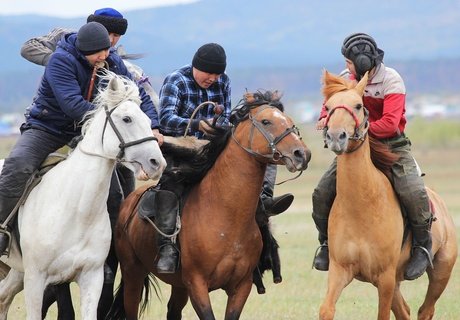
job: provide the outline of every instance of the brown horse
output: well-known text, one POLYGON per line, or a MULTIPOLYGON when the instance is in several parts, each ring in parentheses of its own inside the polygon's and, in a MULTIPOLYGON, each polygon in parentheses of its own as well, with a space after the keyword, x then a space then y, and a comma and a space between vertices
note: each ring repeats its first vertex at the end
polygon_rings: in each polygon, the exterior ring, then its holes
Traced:
POLYGON ((265 170, 268 163, 285 165, 290 172, 305 170, 312 154, 302 140, 291 119, 278 109, 279 99, 270 94, 246 94, 243 104, 232 115, 234 127, 228 129, 221 147, 216 146, 214 138, 205 148, 222 151, 209 161, 213 164, 202 180, 191 188, 181 214, 182 228, 178 238, 181 250, 181 270, 175 274, 156 274, 156 232, 150 224, 140 218, 137 213, 137 204, 146 187, 140 188, 130 195, 122 205, 117 226, 115 242, 122 275, 122 282, 110 316, 114 319, 118 318, 137 319, 143 286, 150 272, 172 286, 168 309, 167 319, 181 319, 181 313, 189 298, 197 314, 200 319, 215 319, 208 292, 218 289, 224 289, 228 297, 225 319, 230 320, 239 318, 252 286, 252 274, 258 262, 262 247, 262 240, 255 218, 255 214, 265 170), (119 309, 120 298, 124 296, 124 311, 119 309))
MULTIPOLYGON (((372 162, 378 159, 387 167, 396 160, 389 151, 370 139, 368 135, 367 111, 363 106, 362 95, 367 82, 367 75, 356 85, 344 79, 330 74, 326 71, 323 78, 324 82, 323 91, 329 113, 325 130, 325 140, 330 149, 337 154, 337 194, 330 214, 328 235, 330 263, 328 277, 328 290, 319 314, 320 319, 334 319, 335 305, 342 291, 354 278, 371 283, 377 287, 379 300, 378 320, 390 319, 390 309, 397 319, 410 319, 410 310, 400 291, 400 283, 403 279, 404 269, 410 257, 411 244, 410 237, 403 243, 404 226, 400 205, 389 180, 372 162)), ((425 300, 418 312, 418 319, 432 319, 436 302, 444 290, 449 280, 457 255, 457 242, 454 225, 441 198, 431 190, 427 189, 435 214, 435 221, 432 225, 433 251, 433 268, 427 268, 429 284, 425 300)))

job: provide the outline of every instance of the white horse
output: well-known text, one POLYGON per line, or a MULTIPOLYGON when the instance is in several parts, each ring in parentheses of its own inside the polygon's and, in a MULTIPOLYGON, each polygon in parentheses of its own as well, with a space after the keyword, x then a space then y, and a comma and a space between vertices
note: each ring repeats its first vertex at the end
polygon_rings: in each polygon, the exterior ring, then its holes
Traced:
POLYGON ((141 110, 138 89, 135 83, 109 72, 106 77, 109 82, 107 88, 99 93, 94 102, 97 107, 88 116, 83 128, 83 139, 65 161, 61 162, 49 171, 32 191, 23 205, 19 209, 18 222, 20 234, 20 250, 14 238, 9 257, 2 259, 12 268, 7 276, 0 284, 0 319, 6 319, 8 309, 15 295, 24 288, 27 316, 29 320, 41 319, 43 292, 47 284, 76 281, 80 288, 82 319, 96 319, 96 311, 103 284, 103 265, 109 250, 111 235, 111 229, 106 205, 110 184, 111 176, 117 161, 121 162, 135 173, 137 178, 159 179, 166 165, 158 144, 150 129, 150 120, 141 110))

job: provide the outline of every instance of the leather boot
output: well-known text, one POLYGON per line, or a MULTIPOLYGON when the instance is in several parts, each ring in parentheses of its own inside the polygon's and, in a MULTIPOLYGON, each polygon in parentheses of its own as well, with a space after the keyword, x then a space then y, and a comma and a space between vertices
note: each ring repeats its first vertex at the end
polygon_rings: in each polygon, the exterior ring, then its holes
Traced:
MULTIPOLYGON (((11 198, 0 196, 0 217, 1 223, 7 219, 19 200, 19 198, 11 198)), ((0 256, 9 252, 10 245, 11 241, 11 235, 8 226, 4 228, 0 227, 0 256)), ((9 220, 13 222, 13 219, 9 220)))
POLYGON ((432 241, 430 229, 431 229, 431 219, 424 224, 418 225, 412 225, 412 245, 411 258, 407 266, 403 277, 407 280, 412 280, 416 279, 422 275, 426 270, 429 265, 433 268, 432 259, 432 241))
POLYGON ((313 219, 316 225, 317 229, 319 233, 318 239, 320 243, 320 247, 316 250, 313 265, 314 268, 320 271, 328 271, 329 267, 329 259, 328 240, 327 233, 328 223, 328 219, 321 219, 314 216, 313 215, 313 219))
MULTIPOLYGON (((156 207, 155 222, 160 231, 167 235, 172 235, 176 230, 176 223, 178 211, 178 201, 176 195, 172 192, 164 190, 158 190, 155 201, 157 202, 156 207)), ((179 252, 172 240, 172 238, 157 234, 157 242, 159 250, 159 258, 157 264, 157 273, 175 273, 178 265, 179 256, 179 252)))
POLYGON ((264 199, 263 201, 263 205, 265 209, 266 214, 268 217, 276 215, 281 213, 285 211, 289 208, 292 203, 294 199, 294 196, 290 193, 289 193, 276 197, 269 197, 264 199))

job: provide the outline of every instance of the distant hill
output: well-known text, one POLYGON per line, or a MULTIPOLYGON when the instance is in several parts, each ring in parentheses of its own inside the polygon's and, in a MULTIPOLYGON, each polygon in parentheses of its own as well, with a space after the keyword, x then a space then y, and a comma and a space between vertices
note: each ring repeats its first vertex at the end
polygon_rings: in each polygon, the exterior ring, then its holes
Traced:
MULTIPOLYGON (((386 53, 385 58, 389 65, 396 66, 404 76, 408 87, 415 92, 453 92, 459 88, 458 73, 460 69, 460 4, 459 0, 430 1, 408 0, 402 1, 390 0, 380 3, 351 0, 306 1, 302 0, 283 1, 279 0, 204 0, 191 4, 123 12, 129 22, 128 33, 120 40, 129 53, 146 53, 144 59, 137 61, 151 77, 157 90, 168 72, 191 61, 194 52, 202 44, 208 42, 219 42, 226 48, 228 59, 228 74, 232 77, 234 95, 240 95, 244 88, 281 88, 290 100, 319 94, 319 78, 323 67, 339 73, 343 65, 340 49, 343 38, 350 33, 359 31, 371 33, 386 53)), ((28 15, 24 16, 0 16, 0 37, 2 41, 2 58, 0 64, 0 110, 22 109, 30 102, 43 69, 24 60, 19 54, 22 43, 31 37, 45 34, 56 26, 76 28, 85 23, 86 16, 76 19, 59 19, 41 16, 28 15)))

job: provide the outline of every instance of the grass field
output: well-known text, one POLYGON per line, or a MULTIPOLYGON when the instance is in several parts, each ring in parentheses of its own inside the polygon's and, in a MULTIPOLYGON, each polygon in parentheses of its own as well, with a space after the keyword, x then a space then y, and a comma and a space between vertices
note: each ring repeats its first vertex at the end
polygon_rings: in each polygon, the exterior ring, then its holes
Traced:
MULTIPOLYGON (((264 279, 267 289, 266 295, 258 295, 254 289, 247 302, 241 320, 264 319, 274 320, 291 319, 317 319, 318 310, 326 291, 327 273, 315 271, 311 268, 312 258, 317 246, 317 233, 311 218, 311 196, 313 189, 333 158, 332 152, 322 147, 321 133, 314 130, 312 126, 304 126, 301 131, 305 141, 312 151, 312 160, 308 169, 298 179, 276 187, 276 195, 291 191, 295 196, 295 200, 289 211, 272 220, 274 233, 280 244, 283 282, 276 285, 271 282, 271 274, 266 274, 264 279)), ((460 123, 453 121, 428 121, 413 119, 408 128, 407 132, 413 143, 413 153, 426 175, 424 182, 444 198, 457 226, 457 240, 460 244, 460 168, 460 123)), ((336 319, 343 320, 375 319, 377 312, 377 291, 372 285, 354 280, 343 292, 337 305, 336 319)), ((460 319, 460 265, 457 261, 450 283, 438 302, 435 320, 451 320, 460 319)), ((402 288, 404 295, 410 306, 414 320, 418 308, 423 300, 427 285, 427 277, 425 276, 415 281, 403 283, 402 288)), ((169 288, 162 285, 162 300, 153 297, 145 319, 165 319, 166 304, 169 294, 169 288)), ((225 294, 221 291, 210 293, 217 319, 223 319, 225 307, 225 294)), ((24 319, 24 305, 22 293, 15 298, 10 311, 10 319, 24 319)), ((4 140, 0 145, 0 156, 4 157, 11 146, 11 139, 4 140)), ((184 312, 184 319, 198 319, 189 303, 184 312)), ((283 169, 279 169, 278 182, 293 176, 283 169)), ((75 303, 78 306, 78 289, 74 285, 75 303)), ((55 319, 55 308, 47 319, 55 319)))

